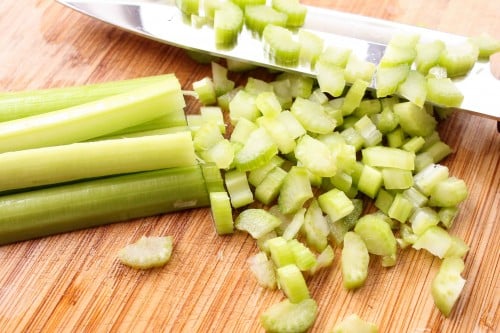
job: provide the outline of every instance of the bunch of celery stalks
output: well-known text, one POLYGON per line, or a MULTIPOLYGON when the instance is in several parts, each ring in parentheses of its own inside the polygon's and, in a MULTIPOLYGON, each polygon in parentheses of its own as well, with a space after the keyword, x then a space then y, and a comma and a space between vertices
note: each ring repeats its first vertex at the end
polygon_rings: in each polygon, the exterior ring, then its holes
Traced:
MULTIPOLYGON (((210 207, 216 232, 222 235, 244 230, 257 240, 258 252, 247 261, 259 284, 270 289, 280 288, 287 298, 261 315, 262 326, 269 331, 306 331, 317 317, 317 304, 309 295, 306 278, 333 262, 335 247, 340 247, 343 284, 346 289, 361 288, 367 277, 370 256, 380 256, 385 267, 395 266, 398 248, 424 249, 443 260, 440 270, 434 278, 431 293, 439 310, 448 317, 466 282, 461 276, 468 247, 461 239, 448 233, 461 203, 468 196, 465 182, 450 175, 448 168, 438 163, 453 151, 436 132, 437 118, 447 116, 451 107, 459 106, 462 97, 449 78, 466 74, 479 58, 486 58, 500 49, 498 42, 483 37, 466 41, 462 46, 447 47, 442 41, 420 42, 418 36, 395 36, 378 66, 358 58, 347 49, 323 45, 321 40, 308 32, 299 30, 299 40, 283 38, 287 33, 286 15, 282 25, 250 21, 275 61, 290 64, 308 62, 318 70, 317 79, 289 73, 275 73, 272 80, 267 81, 249 76, 245 84, 238 86, 228 76, 231 71, 252 70, 252 66, 227 59, 226 65, 212 61, 212 77, 204 77, 194 83, 192 92, 183 91, 177 78, 172 74, 82 86, 0 93, 0 245, 83 228, 197 207, 210 207), (185 115, 185 93, 197 97, 201 105, 199 113, 185 115), (377 91, 367 90, 373 75, 377 82, 377 91)), ((139 249, 122 253, 122 262, 137 268, 160 266, 169 260, 172 239, 141 239, 145 246, 157 241, 159 254, 139 249)), ((377 330, 375 325, 353 315, 337 326, 339 332, 360 329, 377 330)), ((247 13, 260 12, 252 7, 247 13)))

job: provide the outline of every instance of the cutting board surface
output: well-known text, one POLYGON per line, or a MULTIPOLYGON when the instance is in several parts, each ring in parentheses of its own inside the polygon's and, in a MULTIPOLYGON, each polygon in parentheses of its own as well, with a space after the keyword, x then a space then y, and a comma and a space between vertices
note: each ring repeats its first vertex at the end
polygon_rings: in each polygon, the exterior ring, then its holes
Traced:
MULTIPOLYGON (((242 233, 222 237, 216 235, 207 209, 197 209, 94 228, 0 247, 0 332, 261 332, 258 315, 283 297, 280 292, 261 289, 250 274, 246 260, 257 251, 254 241, 242 233), (172 235, 175 243, 172 259, 165 267, 148 271, 136 271, 121 265, 115 256, 119 249, 143 235, 172 235)), ((328 332, 340 320, 352 312, 377 324, 382 332, 499 332, 500 273, 499 180, 500 135, 496 130, 497 122, 462 113, 456 113, 440 125, 440 136, 455 152, 443 162, 453 175, 466 180, 470 193, 451 231, 465 240, 470 246, 463 275, 467 280, 463 293, 449 318, 443 317, 435 307, 430 294, 431 281, 439 266, 439 261, 423 251, 406 250, 400 253, 395 268, 382 268, 379 259, 372 260, 366 285, 358 291, 348 293, 341 285, 339 249, 333 265, 307 280, 311 293, 319 305, 319 315, 310 332, 328 332)), ((211 73, 209 67, 195 63, 182 50, 137 37, 79 14, 49 0, 3 0, 0 4, 0 89, 5 91, 57 87, 130 78, 165 73, 176 73, 184 89, 191 89, 191 83, 211 73)), ((305 3, 467 35, 486 32, 500 39, 500 0, 434 0, 416 1, 310 0, 305 3)), ((188 98, 186 112, 196 112, 196 103, 188 98)), ((239 75, 234 78, 244 83, 245 75, 239 75)))

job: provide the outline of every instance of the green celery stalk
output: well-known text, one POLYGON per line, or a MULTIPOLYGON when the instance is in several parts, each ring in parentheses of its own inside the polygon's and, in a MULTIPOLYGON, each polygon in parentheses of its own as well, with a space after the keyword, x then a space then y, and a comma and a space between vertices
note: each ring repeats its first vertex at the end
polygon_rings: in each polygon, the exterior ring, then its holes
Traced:
POLYGON ((66 232, 149 216, 198 207, 207 207, 210 203, 206 183, 211 181, 202 170, 202 166, 197 165, 180 168, 171 168, 103 178, 7 195, 0 197, 0 244, 4 244, 66 232))
POLYGON ((0 192, 13 189, 19 189, 89 178, 175 167, 191 166, 197 163, 190 131, 169 134, 78 143, 65 145, 37 148, 4 153, 0 154, 0 163, 2 170, 0 177, 0 192))
POLYGON ((0 152, 3 152, 80 142, 115 132, 168 114, 184 107, 185 103, 179 81, 174 77, 166 77, 164 80, 150 84, 122 94, 115 95, 91 102, 56 111, 0 123, 0 152))

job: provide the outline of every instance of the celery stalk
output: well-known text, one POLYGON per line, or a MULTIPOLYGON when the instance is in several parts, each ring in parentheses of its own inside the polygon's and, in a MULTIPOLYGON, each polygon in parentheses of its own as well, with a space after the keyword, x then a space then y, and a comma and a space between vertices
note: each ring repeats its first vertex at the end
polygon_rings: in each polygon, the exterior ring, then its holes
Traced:
POLYGON ((180 85, 176 77, 168 77, 161 81, 147 85, 131 91, 87 103, 56 111, 0 123, 0 152, 10 151, 72 143, 86 140, 107 134, 151 120, 183 108, 185 104, 180 85))
POLYGON ((143 217, 197 207, 204 207, 209 205, 209 199, 204 176, 200 166, 164 169, 110 177, 7 195, 0 197, 0 209, 2 213, 0 220, 0 244, 4 244, 60 233, 143 217))

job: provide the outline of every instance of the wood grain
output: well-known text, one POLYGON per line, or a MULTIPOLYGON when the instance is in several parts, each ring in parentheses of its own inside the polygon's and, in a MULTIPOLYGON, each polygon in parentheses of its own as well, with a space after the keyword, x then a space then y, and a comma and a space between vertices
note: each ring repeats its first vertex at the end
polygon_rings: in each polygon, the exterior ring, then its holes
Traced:
MULTIPOLYGON (((261 332, 258 315, 282 297, 281 293, 260 289, 250 274, 245 260, 257 250, 253 240, 241 233, 226 237, 216 236, 207 209, 200 209, 142 219, 0 247, 0 332, 261 332), (115 254, 119 249, 142 235, 173 235, 175 245, 173 257, 166 267, 146 272, 131 270, 119 264, 115 254)), ((441 136, 455 151, 445 162, 452 174, 465 180, 471 192, 451 232, 463 238, 470 246, 464 275, 468 282, 450 318, 444 318, 434 306, 430 293, 430 284, 440 262, 424 252, 406 251, 400 253, 396 267, 384 269, 376 258, 370 264, 371 271, 365 287, 355 292, 346 292, 341 285, 338 249, 334 265, 308 280, 312 294, 319 304, 320 314, 310 332, 328 332, 340 319, 353 312, 379 325, 381 332, 499 332, 500 275, 499 178, 500 136, 493 121, 458 112, 439 126, 441 136)), ((0 3, 0 87, 4 91, 56 87, 174 72, 185 88, 190 90, 192 82, 208 74, 210 69, 192 61, 181 50, 137 37, 83 16, 49 0, 5 0, 0 3)), ((495 0, 388 0, 374 1, 352 0, 310 0, 305 3, 468 35, 486 32, 500 39, 500 2, 495 0)), ((194 112, 195 102, 189 101, 187 111, 194 112)))

